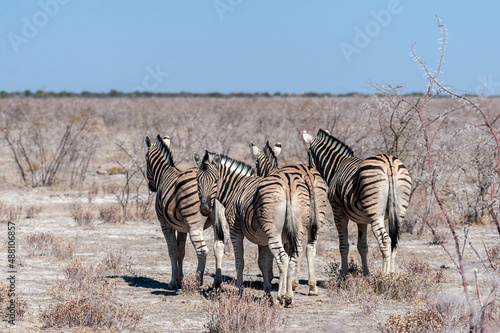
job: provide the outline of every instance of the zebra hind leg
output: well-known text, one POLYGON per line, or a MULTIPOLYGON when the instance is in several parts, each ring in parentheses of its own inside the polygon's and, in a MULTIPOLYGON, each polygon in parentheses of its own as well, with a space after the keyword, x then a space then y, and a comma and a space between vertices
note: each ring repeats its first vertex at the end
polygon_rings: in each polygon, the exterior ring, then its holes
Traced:
POLYGON ((310 241, 312 242, 308 242, 307 246, 306 251, 308 266, 308 279, 309 291, 308 295, 311 296, 317 296, 318 294, 318 290, 316 278, 315 276, 314 261, 316 253, 316 241, 310 241))
POLYGON ((168 253, 170 259, 171 265, 171 279, 167 286, 167 289, 172 290, 176 290, 179 286, 178 284, 180 280, 179 277, 179 268, 178 270, 179 263, 177 251, 178 246, 177 241, 176 233, 174 229, 173 229, 165 223, 161 222, 161 226, 162 232, 165 238, 167 243, 168 253))
POLYGON ((180 288, 182 287, 183 277, 184 277, 183 270, 183 261, 185 256, 185 252, 187 233, 177 232, 177 239, 176 243, 177 251, 177 263, 178 277, 176 289, 180 288))
POLYGON ((357 248, 359 253, 361 257, 363 274, 365 276, 369 275, 369 270, 367 260, 368 249, 367 236, 367 229, 368 225, 366 224, 357 224, 358 228, 358 237, 357 248))
MULTIPOLYGON (((299 285, 299 276, 301 267, 301 263, 303 258, 303 250, 302 246, 299 245, 298 250, 299 252, 297 257, 297 261, 296 268, 293 273, 292 278, 292 289, 294 292, 299 285)), ((285 243, 284 245, 285 250, 289 256, 290 254, 289 243, 285 243)))
POLYGON ((339 248, 341 256, 341 268, 340 277, 345 278, 348 273, 348 255, 349 251, 348 232, 348 223, 349 221, 346 215, 342 214, 335 214, 334 218, 336 227, 339 235, 339 248))
POLYGON ((198 261, 197 271, 200 281, 200 285, 203 285, 203 280, 206 263, 207 256, 208 252, 208 248, 205 241, 203 231, 202 229, 191 229, 189 232, 190 238, 196 252, 198 261))
POLYGON ((270 295, 272 287, 272 283, 273 275, 272 270, 273 260, 273 256, 271 252, 267 246, 262 246, 258 245, 258 264, 263 276, 263 288, 266 294, 266 295, 270 295))
POLYGON ((382 269, 384 273, 389 273, 391 270, 392 255, 391 252, 391 239, 384 226, 384 221, 383 217, 377 219, 372 222, 372 231, 378 242, 380 250, 382 254, 383 260, 383 265, 382 269))

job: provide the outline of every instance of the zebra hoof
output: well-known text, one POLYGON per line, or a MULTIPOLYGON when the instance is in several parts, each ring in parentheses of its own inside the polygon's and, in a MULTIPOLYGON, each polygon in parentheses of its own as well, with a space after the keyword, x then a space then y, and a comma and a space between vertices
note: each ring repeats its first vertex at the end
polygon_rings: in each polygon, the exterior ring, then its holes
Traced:
POLYGON ((289 308, 295 307, 294 306, 293 298, 289 296, 285 296, 284 299, 284 307, 289 308))
POLYGON ((180 289, 180 283, 179 283, 175 281, 171 281, 170 284, 169 282, 166 289, 169 290, 176 290, 180 289))
POLYGON ((308 295, 309 296, 318 296, 318 289, 316 286, 314 289, 310 289, 308 295))

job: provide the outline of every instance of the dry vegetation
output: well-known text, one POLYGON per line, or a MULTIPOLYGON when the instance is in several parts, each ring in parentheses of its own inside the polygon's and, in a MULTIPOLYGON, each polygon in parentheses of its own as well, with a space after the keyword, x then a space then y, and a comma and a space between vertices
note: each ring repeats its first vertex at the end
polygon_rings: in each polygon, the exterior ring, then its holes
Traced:
MULTIPOLYGON (((116 331, 178 331, 203 329, 214 332, 280 331, 326 330, 406 332, 500 331, 499 288, 500 279, 499 163, 500 98, 460 96, 440 85, 436 79, 439 72, 431 74, 415 53, 429 78, 430 88, 425 96, 401 96, 393 89, 378 87, 381 93, 370 97, 320 97, 281 96, 270 98, 0 98, 0 127, 2 131, 0 221, 18 223, 17 256, 22 259, 22 271, 32 272, 18 281, 18 324, 27 330, 57 330, 72 327, 116 331), (246 282, 248 287, 241 296, 225 283, 221 291, 206 292, 207 286, 200 287, 194 271, 195 256, 187 251, 183 292, 178 293, 165 290, 169 266, 165 243, 155 219, 153 200, 144 179, 144 135, 170 135, 175 160, 181 169, 193 166, 191 155, 206 148, 252 164, 249 143, 283 142, 280 164, 307 163, 307 155, 300 135, 303 129, 314 132, 321 128, 326 129, 350 146, 360 158, 382 152, 397 155, 410 171, 414 185, 404 226, 396 274, 383 275, 378 271, 380 260, 376 250, 370 249, 369 263, 373 273, 367 277, 361 277, 356 259, 350 262, 350 273, 344 281, 338 278, 338 243, 334 229, 330 224, 321 229, 317 258, 325 267, 319 298, 298 297, 296 309, 282 309, 270 305, 252 279, 259 281, 253 250, 247 250, 246 282), (27 311, 34 315, 21 316, 27 311)), ((227 280, 232 278, 232 259, 225 258, 224 269, 227 280)), ((2 317, 6 299, 3 285, 0 294, 2 317)), ((4 237, 1 251, 6 254, 7 245, 4 237)), ((358 259, 354 248, 351 257, 358 259)))
MULTIPOLYGON (((429 157, 418 116, 410 105, 421 105, 423 99, 388 93, 371 97, 331 98, 280 97, 271 98, 111 99, 48 99, 12 98, 0 100, 3 126, 8 126, 11 145, 3 145, 4 154, 2 179, 4 191, 35 191, 42 185, 51 185, 48 189, 53 194, 71 192, 81 193, 61 210, 79 228, 99 229, 105 224, 119 228, 123 223, 155 219, 151 196, 144 181, 144 154, 142 142, 144 135, 170 134, 175 158, 181 168, 191 166, 191 153, 205 149, 222 152, 241 160, 252 163, 248 142, 282 141, 284 147, 280 165, 308 162, 300 135, 301 130, 315 131, 322 126, 352 147, 358 156, 364 157, 380 151, 399 155, 411 172, 415 184, 404 228, 407 237, 424 240, 430 251, 448 253, 456 263, 453 236, 434 196, 427 164, 429 157), (35 147, 37 136, 26 139, 34 125, 43 133, 53 133, 54 144, 45 144, 56 150, 72 121, 76 122, 71 129, 91 124, 92 138, 76 136, 73 144, 87 160, 76 167, 68 151, 59 168, 45 184, 42 165, 52 158, 49 148, 45 156, 35 147), (21 110, 24 117, 43 114, 26 123, 13 116, 21 110), (17 162, 12 147, 22 147, 26 150, 27 158, 18 153, 17 162), (200 118, 208 120, 203 126, 200 118)), ((475 326, 498 328, 499 246, 468 237, 473 228, 497 229, 487 207, 498 213, 498 201, 498 185, 492 193, 497 152, 495 142, 484 123, 470 105, 451 98, 430 98, 422 110, 432 140, 430 154, 433 164, 434 184, 460 238, 460 251, 474 254, 471 260, 481 262, 477 288, 471 266, 464 262, 464 271, 469 289, 469 302, 447 298, 439 292, 461 274, 458 266, 449 271, 450 262, 433 262, 431 257, 416 261, 398 257, 401 267, 397 273, 383 276, 371 259, 372 275, 366 278, 357 275, 356 261, 351 262, 352 274, 343 281, 337 281, 336 245, 324 247, 325 274, 330 282, 323 284, 331 301, 358 306, 361 315, 379 324, 378 329, 388 332, 409 331, 426 323, 427 331, 467 330, 472 306, 475 326), (401 311, 389 312, 385 310, 387 303, 404 305, 401 311)), ((53 303, 41 305, 41 312, 31 320, 47 327, 82 326, 122 330, 141 326, 141 311, 120 299, 104 275, 83 278, 87 282, 81 285, 70 266, 91 267, 90 276, 101 268, 116 276, 123 275, 124 267, 135 270, 128 254, 118 249, 110 252, 99 262, 63 264, 80 253, 77 245, 68 238, 38 228, 27 229, 19 251, 25 266, 29 264, 32 257, 55 257, 60 270, 66 272, 66 278, 46 291, 53 303), (120 319, 121 323, 112 322, 111 317, 120 319)), ((261 291, 250 288, 251 296, 239 297, 227 292, 204 297, 205 329, 216 331, 233 330, 231 322, 242 322, 240 332, 257 323, 244 323, 224 311, 242 307, 250 311, 272 311, 272 316, 285 316, 286 312, 255 301, 261 291)), ((36 221, 53 212, 42 203, 28 203, 5 200, 0 205, 2 221, 36 221)), ((479 104, 497 131, 499 98, 477 98, 473 101, 479 104)), ((200 297, 197 277, 188 270, 184 284, 184 297, 200 297)), ((259 324, 266 330, 273 325, 273 321, 259 324)), ((157 242, 163 246, 164 241, 159 231, 157 242)))

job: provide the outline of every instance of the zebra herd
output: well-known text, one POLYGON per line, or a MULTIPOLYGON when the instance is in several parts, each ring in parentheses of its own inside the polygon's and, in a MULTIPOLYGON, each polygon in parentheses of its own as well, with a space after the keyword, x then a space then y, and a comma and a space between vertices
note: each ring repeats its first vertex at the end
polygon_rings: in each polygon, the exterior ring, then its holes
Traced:
POLYGON ((193 157, 197 167, 182 171, 175 167, 170 149, 170 138, 158 136, 153 143, 149 137, 145 136, 148 187, 156 194, 156 213, 166 240, 172 267, 172 277, 168 287, 174 289, 181 287, 186 237, 188 232, 196 252, 198 260, 197 272, 202 283, 208 249, 204 237, 203 230, 211 226, 214 230, 214 249, 216 261, 215 287, 223 281, 221 269, 224 243, 224 226, 228 224, 235 257, 237 286, 241 288, 243 283, 244 255, 243 243, 244 237, 258 246, 258 265, 264 280, 264 291, 270 296, 273 276, 272 265, 275 260, 279 271, 279 284, 277 300, 286 307, 293 306, 293 292, 298 284, 298 276, 304 246, 302 240, 307 238, 306 253, 308 268, 309 295, 317 295, 314 261, 318 231, 325 219, 327 198, 330 203, 339 235, 339 245, 341 256, 341 277, 348 274, 348 220, 355 222, 358 227, 358 249, 362 260, 363 274, 369 274, 367 259, 367 228, 370 224, 383 256, 383 271, 387 273, 393 271, 401 221, 408 206, 411 184, 409 173, 400 160, 391 155, 381 154, 362 160, 354 156, 350 148, 324 130, 320 130, 315 138, 304 130, 303 138, 308 145, 309 166, 301 165, 289 165, 278 169, 277 157, 281 151, 281 143, 271 147, 268 142, 262 150, 251 144, 256 161, 256 168, 227 156, 206 151, 203 157, 195 153, 193 157), (389 226, 386 231, 385 220, 389 226))

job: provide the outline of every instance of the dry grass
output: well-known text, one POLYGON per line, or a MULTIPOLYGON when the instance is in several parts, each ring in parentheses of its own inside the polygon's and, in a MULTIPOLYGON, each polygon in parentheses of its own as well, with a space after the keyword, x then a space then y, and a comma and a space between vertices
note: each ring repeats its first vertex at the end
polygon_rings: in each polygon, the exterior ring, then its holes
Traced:
POLYGON ((121 249, 118 251, 110 251, 107 253, 102 261, 102 266, 107 269, 112 271, 114 274, 118 274, 121 270, 130 266, 130 257, 125 250, 121 249))
POLYGON ((0 203, 0 222, 5 222, 9 221, 14 222, 19 220, 21 216, 22 207, 18 206, 14 206, 5 204, 1 202, 0 203))
POLYGON ((382 328, 382 332, 391 333, 432 332, 442 332, 444 328, 444 322, 448 319, 442 314, 437 313, 428 309, 419 309, 415 311, 408 313, 404 316, 396 315, 390 317, 382 328))
POLYGON ((182 283, 182 289, 184 293, 188 295, 192 295, 196 294, 200 292, 201 282, 200 276, 199 273, 195 272, 193 273, 186 274, 183 278, 182 283))
POLYGON ((30 219, 36 218, 41 212, 43 208, 40 206, 35 205, 31 205, 26 208, 25 218, 30 219))
POLYGON ((330 277, 328 287, 333 296, 347 299, 352 302, 357 302, 362 305, 375 306, 378 302, 377 297, 386 300, 390 300, 420 304, 429 300, 437 288, 438 283, 444 282, 444 276, 442 271, 433 272, 427 263, 414 259, 403 264, 403 271, 387 274, 380 271, 375 272, 366 277, 362 277, 362 271, 359 265, 352 260, 349 264, 349 270, 350 274, 344 279, 340 279, 339 263, 331 263, 327 268, 326 272, 330 277))
POLYGON ((28 303, 23 297, 18 295, 18 291, 13 292, 16 294, 12 299, 9 295, 11 289, 7 284, 1 283, 0 286, 0 320, 9 321, 7 320, 13 319, 11 315, 11 308, 9 308, 11 305, 11 299, 15 300, 15 318, 16 320, 20 319, 24 316, 26 312, 28 307, 28 303))
POLYGON ((57 258, 62 260, 71 258, 73 256, 75 249, 75 244, 60 237, 55 237, 52 233, 34 232, 36 233, 28 234, 25 238, 25 245, 27 252, 29 256, 53 256, 57 258))
POLYGON ((121 207, 120 207, 116 205, 108 205, 101 207, 99 211, 99 219, 105 223, 123 223, 125 220, 121 207))
POLYGON ((205 325, 209 332, 225 333, 268 332, 276 332, 281 330, 285 331, 286 321, 280 308, 270 305, 269 298, 256 298, 249 289, 245 289, 241 292, 233 285, 223 283, 220 288, 209 295, 209 301, 206 306, 207 324, 205 325))
POLYGON ((111 286, 102 278, 103 270, 102 266, 75 260, 65 267, 66 279, 54 286, 50 293, 55 302, 43 310, 40 315, 40 319, 46 327, 64 328, 69 327, 86 327, 96 331, 106 330, 111 331, 126 331, 133 330, 144 314, 133 306, 119 302, 116 297, 111 286))
POLYGON ((92 226, 95 220, 95 216, 94 213, 90 207, 80 204, 73 204, 70 209, 70 213, 73 218, 78 225, 83 226, 92 226))

